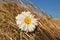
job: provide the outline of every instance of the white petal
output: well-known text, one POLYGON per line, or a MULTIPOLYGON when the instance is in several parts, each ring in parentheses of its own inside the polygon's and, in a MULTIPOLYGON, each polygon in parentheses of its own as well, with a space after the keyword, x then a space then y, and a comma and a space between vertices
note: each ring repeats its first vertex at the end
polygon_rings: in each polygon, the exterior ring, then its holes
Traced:
POLYGON ((34 31, 35 30, 31 27, 29 27, 28 30, 30 32, 34 31))
POLYGON ((37 19, 32 18, 31 20, 31 24, 36 25, 37 25, 37 21, 38 23, 37 19))
POLYGON ((22 30, 24 30, 25 25, 23 23, 22 25, 18 27, 22 30))
POLYGON ((31 24, 36 25, 38 25, 37 22, 31 22, 31 24))
POLYGON ((20 18, 19 14, 17 17, 16 15, 16 19, 19 19, 20 18))
POLYGON ((21 13, 23 14, 27 13, 25 12, 25 11, 21 13))
POLYGON ((28 28, 29 33, 30 32, 34 31, 35 27, 36 26, 30 25, 28 28))
POLYGON ((28 26, 26 25, 25 24, 24 31, 26 31, 27 33, 28 29, 27 30, 28 26))
POLYGON ((22 21, 18 21, 17 19, 16 23, 19 25, 20 25, 24 22, 22 21))
POLYGON ((20 21, 16 21, 17 24, 21 24, 21 22, 20 21))
POLYGON ((34 18, 36 16, 31 14, 30 13, 30 18, 34 18))
POLYGON ((34 30, 36 27, 36 26, 32 24, 30 24, 29 27, 32 27, 34 30))
POLYGON ((24 17, 25 16, 19 15, 16 17, 16 20, 22 20, 24 17))

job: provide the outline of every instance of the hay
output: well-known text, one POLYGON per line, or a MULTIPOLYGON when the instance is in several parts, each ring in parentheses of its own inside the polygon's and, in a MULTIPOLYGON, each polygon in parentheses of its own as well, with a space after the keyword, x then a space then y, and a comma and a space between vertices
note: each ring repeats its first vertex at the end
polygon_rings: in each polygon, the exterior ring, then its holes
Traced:
POLYGON ((45 16, 42 16, 38 14, 38 12, 33 9, 22 4, 20 4, 13 2, 3 2, 1 3, 0 4, 0 40, 60 40, 60 20, 57 20, 52 18, 48 16, 49 17, 45 16), (23 11, 28 11, 32 12, 32 14, 36 15, 36 19, 37 17, 39 22, 37 28, 34 32, 30 33, 23 32, 18 29, 17 26, 15 19, 16 16, 22 12, 23 11))

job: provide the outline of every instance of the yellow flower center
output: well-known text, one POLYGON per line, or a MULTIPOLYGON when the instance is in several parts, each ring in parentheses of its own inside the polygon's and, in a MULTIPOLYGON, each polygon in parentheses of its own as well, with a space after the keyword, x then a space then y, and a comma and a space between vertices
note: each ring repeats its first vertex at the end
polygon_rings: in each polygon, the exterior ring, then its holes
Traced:
POLYGON ((24 21, 26 24, 30 24, 31 23, 31 19, 29 17, 25 17, 24 20, 24 21))

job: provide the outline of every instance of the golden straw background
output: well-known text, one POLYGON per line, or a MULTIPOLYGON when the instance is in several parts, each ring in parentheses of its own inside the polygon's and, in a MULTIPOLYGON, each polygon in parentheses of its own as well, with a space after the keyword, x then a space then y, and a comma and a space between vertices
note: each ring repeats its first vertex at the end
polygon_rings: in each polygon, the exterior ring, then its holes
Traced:
POLYGON ((60 20, 55 19, 50 17, 51 16, 43 16, 39 14, 38 13, 38 12, 34 10, 34 9, 23 4, 20 4, 16 2, 0 2, 0 40, 60 40, 60 20), (36 18, 37 18, 39 22, 37 27, 35 31, 30 33, 28 33, 21 31, 16 27, 18 27, 16 23, 15 17, 23 11, 29 11, 33 14, 34 14, 36 18))

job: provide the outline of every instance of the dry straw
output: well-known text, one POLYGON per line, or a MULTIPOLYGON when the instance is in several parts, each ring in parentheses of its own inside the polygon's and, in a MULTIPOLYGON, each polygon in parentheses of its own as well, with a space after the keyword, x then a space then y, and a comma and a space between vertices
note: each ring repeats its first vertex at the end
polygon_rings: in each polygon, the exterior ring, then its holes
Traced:
POLYGON ((23 4, 20 4, 16 2, 0 2, 0 40, 60 40, 60 20, 57 20, 52 18, 48 16, 41 16, 40 13, 39 15, 37 11, 32 8, 27 6, 23 4), (37 17, 39 22, 37 27, 35 31, 31 33, 27 33, 22 31, 17 28, 17 23, 16 25, 15 17, 23 11, 28 11, 32 12, 32 14, 36 15, 36 19, 37 17))

